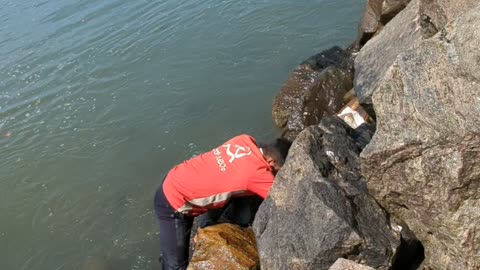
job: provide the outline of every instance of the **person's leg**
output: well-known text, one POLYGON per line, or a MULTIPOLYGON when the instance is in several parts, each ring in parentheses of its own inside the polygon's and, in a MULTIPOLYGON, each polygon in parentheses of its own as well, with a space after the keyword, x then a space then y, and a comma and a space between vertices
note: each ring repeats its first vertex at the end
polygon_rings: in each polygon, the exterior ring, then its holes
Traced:
POLYGON ((163 192, 160 188, 155 197, 155 210, 159 223, 160 232, 159 232, 162 256, 162 264, 163 270, 184 270, 188 267, 189 251, 189 247, 190 235, 193 222, 193 218, 175 213, 164 196, 163 192))

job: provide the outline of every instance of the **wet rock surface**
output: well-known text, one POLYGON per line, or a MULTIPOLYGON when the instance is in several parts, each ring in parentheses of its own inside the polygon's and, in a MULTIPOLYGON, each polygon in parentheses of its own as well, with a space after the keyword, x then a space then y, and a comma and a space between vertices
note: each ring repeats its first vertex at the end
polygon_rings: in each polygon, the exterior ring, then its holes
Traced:
POLYGON ((291 149, 286 163, 278 175, 268 197, 261 206, 254 222, 254 228, 257 238, 262 269, 328 269, 339 257, 348 258, 379 269, 388 269, 393 265, 401 245, 401 230, 396 231, 397 225, 392 224, 387 215, 383 210, 367 192, 366 186, 361 176, 359 155, 361 150, 368 140, 368 128, 363 130, 363 136, 349 127, 337 117, 324 117, 319 126, 309 127, 299 134, 291 149))
MULTIPOLYGON (((430 39, 419 42, 416 47, 399 54, 378 84, 378 88, 373 95, 373 101, 378 121, 378 129, 372 141, 362 154, 362 170, 367 180, 369 191, 388 212, 405 222, 422 242, 425 248, 425 269, 480 269, 480 99, 478 95, 480 86, 480 58, 478 49, 480 45, 480 2, 475 8, 462 15, 455 21, 448 24, 430 39)), ((466 5, 468 1, 455 1, 454 10, 466 5)), ((444 4, 454 1, 435 1, 444 4)))
POLYGON ((245 229, 233 224, 224 223, 219 225, 210 226, 203 229, 199 229, 196 237, 197 239, 194 249, 193 255, 188 267, 188 270, 240 270, 252 270, 259 269, 259 262, 258 253, 256 247, 255 235, 251 229, 245 229))
POLYGON ((338 47, 334 47, 306 60, 295 69, 285 83, 273 102, 272 114, 275 124, 282 129, 283 136, 292 140, 304 129, 308 126, 318 124, 322 117, 334 114, 345 105, 343 97, 353 87, 353 62, 350 54, 346 51, 338 47))

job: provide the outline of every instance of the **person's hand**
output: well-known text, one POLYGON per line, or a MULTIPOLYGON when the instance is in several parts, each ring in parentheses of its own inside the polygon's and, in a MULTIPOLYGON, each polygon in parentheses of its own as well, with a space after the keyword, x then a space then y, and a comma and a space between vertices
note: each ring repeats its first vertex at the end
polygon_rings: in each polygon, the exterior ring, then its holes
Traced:
POLYGON ((193 237, 193 243, 196 244, 198 240, 198 233, 194 235, 196 236, 193 237))

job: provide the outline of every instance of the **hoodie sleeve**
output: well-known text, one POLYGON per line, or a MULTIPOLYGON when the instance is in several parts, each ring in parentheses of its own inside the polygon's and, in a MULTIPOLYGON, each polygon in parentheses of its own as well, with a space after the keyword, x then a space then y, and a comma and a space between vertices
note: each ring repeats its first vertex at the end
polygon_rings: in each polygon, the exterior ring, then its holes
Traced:
POLYGON ((265 170, 256 174, 251 178, 247 187, 248 191, 252 192, 258 195, 264 199, 266 198, 273 183, 274 179, 274 175, 269 171, 265 170))

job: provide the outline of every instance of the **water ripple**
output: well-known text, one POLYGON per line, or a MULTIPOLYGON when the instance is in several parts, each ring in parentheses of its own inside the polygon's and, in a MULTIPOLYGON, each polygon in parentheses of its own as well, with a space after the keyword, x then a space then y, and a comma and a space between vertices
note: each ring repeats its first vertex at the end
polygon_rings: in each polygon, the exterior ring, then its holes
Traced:
POLYGON ((5 256, 1 266, 6 269, 80 269, 88 257, 104 258, 118 270, 135 269, 155 269, 159 247, 150 201, 162 175, 174 164, 198 153, 237 133, 249 132, 262 138, 269 138, 276 134, 271 124, 270 109, 272 98, 292 68, 305 58, 332 45, 346 45, 354 35, 362 4, 356 0, 275 0, 243 1, 139 0, 133 1, 111 0, 0 0, 0 155, 0 243, 0 252, 5 256))

